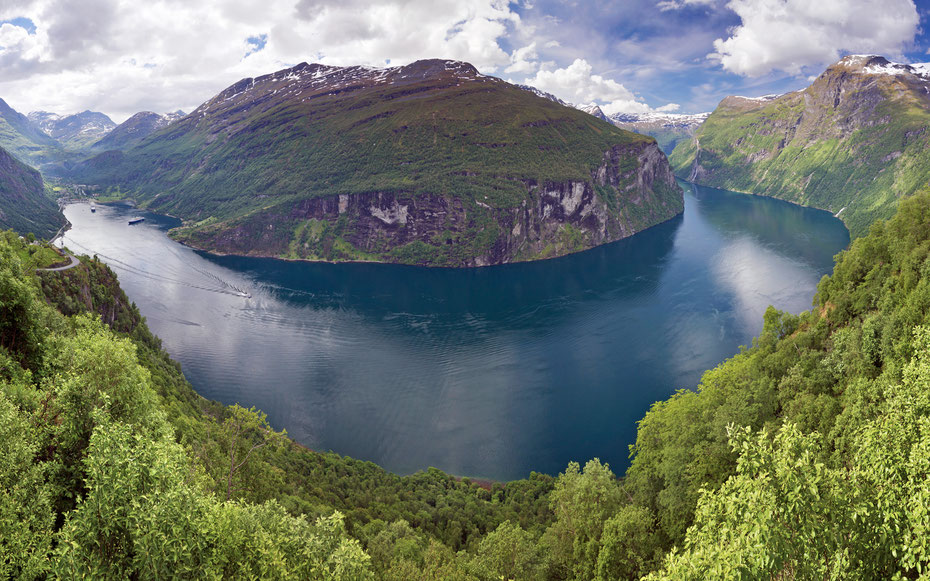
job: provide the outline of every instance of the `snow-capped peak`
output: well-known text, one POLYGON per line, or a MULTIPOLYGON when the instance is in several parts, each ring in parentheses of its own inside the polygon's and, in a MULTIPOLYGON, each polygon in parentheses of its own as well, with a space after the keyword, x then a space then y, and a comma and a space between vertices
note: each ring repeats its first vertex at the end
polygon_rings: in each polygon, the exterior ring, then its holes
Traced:
POLYGON ((646 113, 640 114, 617 113, 610 116, 610 119, 616 124, 651 123, 656 123, 668 126, 677 126, 681 127, 686 126, 699 125, 711 114, 708 112, 692 114, 669 113, 654 111, 646 113))
POLYGON ((750 101, 763 102, 771 101, 776 99, 784 95, 784 93, 780 94, 770 94, 756 97, 742 96, 734 96, 737 98, 750 101))
POLYGON ((879 55, 849 55, 840 60, 838 64, 851 68, 855 72, 860 74, 883 75, 890 75, 894 76, 908 74, 914 75, 926 80, 930 80, 930 63, 915 63, 909 64, 892 62, 879 55))

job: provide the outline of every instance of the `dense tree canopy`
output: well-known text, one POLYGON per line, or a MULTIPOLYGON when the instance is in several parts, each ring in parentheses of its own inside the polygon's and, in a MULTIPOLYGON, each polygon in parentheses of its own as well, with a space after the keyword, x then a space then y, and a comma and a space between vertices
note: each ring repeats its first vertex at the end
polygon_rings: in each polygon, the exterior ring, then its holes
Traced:
POLYGON ((760 578, 914 578, 927 574, 930 551, 930 192, 904 201, 894 219, 880 223, 839 256, 833 276, 822 279, 811 311, 796 315, 767 310, 762 333, 750 347, 705 374, 697 391, 681 391, 654 406, 640 422, 630 469, 622 479, 597 460, 571 464, 557 478, 535 473, 520 482, 479 484, 431 469, 407 477, 390 474, 370 463, 306 450, 272 430, 260 411, 210 402, 196 395, 102 263, 84 257, 80 268, 35 274, 41 254, 11 233, 0 234, 0 575, 8 577, 164 578, 173 576, 235 578, 538 580, 760 578))

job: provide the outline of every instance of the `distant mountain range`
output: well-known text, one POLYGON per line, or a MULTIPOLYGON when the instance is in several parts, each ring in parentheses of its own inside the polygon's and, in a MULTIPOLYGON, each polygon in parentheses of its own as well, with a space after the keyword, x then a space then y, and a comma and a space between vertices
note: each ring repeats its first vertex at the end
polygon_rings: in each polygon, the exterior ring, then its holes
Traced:
POLYGON ((551 94, 528 85, 516 85, 536 95, 569 107, 574 107, 604 121, 626 130, 654 137, 663 151, 669 154, 680 140, 691 137, 698 126, 708 117, 711 113, 687 114, 664 113, 655 111, 642 114, 620 113, 608 115, 595 103, 576 105, 566 102, 551 94))
POLYGON ((394 68, 336 67, 305 63, 263 77, 242 79, 186 116, 124 151, 107 151, 80 165, 73 177, 83 183, 95 183, 130 194, 140 204, 184 218, 187 224, 174 235, 187 244, 217 252, 325 260, 365 260, 452 266, 484 265, 557 256, 622 238, 681 213, 684 201, 666 159, 653 140, 624 131, 584 113, 481 73, 467 63, 430 59, 394 68))
POLYGON ((0 145, 8 154, 47 173, 131 192, 141 203, 185 217, 188 225, 177 235, 190 244, 223 252, 334 260, 356 259, 439 264, 480 264, 554 256, 627 235, 675 213, 678 204, 665 195, 664 165, 646 141, 605 129, 603 123, 653 136, 670 155, 676 174, 698 183, 764 194, 826 209, 842 218, 857 237, 876 219, 890 216, 899 200, 930 180, 930 65, 897 64, 875 55, 853 55, 833 64, 804 91, 758 97, 726 97, 712 114, 605 114, 596 104, 575 108, 549 93, 478 74, 469 64, 429 60, 387 69, 303 65, 233 85, 189 115, 142 112, 116 127, 104 114, 88 111, 68 117, 41 111, 22 116, 0 99, 0 145), (583 190, 585 217, 574 215, 576 202, 568 202, 557 221, 549 224, 544 192, 562 203, 576 185, 583 190), (456 223, 398 230, 394 225, 422 221, 413 211, 437 213, 456 223), (625 205, 623 193, 633 175, 623 171, 647 172, 636 178, 635 208, 625 205), (430 198, 436 207, 419 209, 413 201, 430 198), (322 200, 338 200, 334 215, 322 200), (289 225, 282 230, 267 227, 280 220, 289 225), (299 226, 307 219, 318 220, 313 228, 299 226), (351 205, 352 219, 339 218, 351 205), (521 217, 514 208, 532 207, 521 217))
POLYGON ((891 217, 900 199, 911 194, 930 180, 930 65, 896 64, 876 55, 852 55, 832 65, 806 89, 786 94, 753 98, 728 96, 695 132, 693 138, 680 142, 669 157, 679 176, 701 184, 768 195, 828 210, 842 218, 854 236, 862 236, 876 219, 891 217))
POLYGON ((115 123, 103 113, 88 111, 71 115, 64 116, 45 111, 35 111, 29 113, 27 117, 35 126, 54 139, 66 149, 78 150, 86 148, 95 143, 116 127, 115 123))
POLYGON ((163 114, 146 111, 137 113, 113 129, 98 141, 91 146, 94 151, 118 150, 125 150, 139 143, 147 136, 177 120, 185 116, 183 111, 179 110, 173 113, 163 114))
POLYGON ((0 147, 24 163, 36 167, 60 160, 65 156, 63 148, 57 141, 34 124, 24 115, 14 110, 4 101, 0 98, 0 147))
POLYGON ((670 154, 677 144, 682 140, 691 138, 698 127, 706 120, 710 113, 687 114, 664 113, 652 112, 645 114, 638 115, 617 113, 611 116, 610 121, 618 127, 654 137, 658 141, 659 145, 666 154, 670 154))
POLYGON ((106 115, 98 112, 88 111, 71 115, 63 115, 46 111, 33 111, 26 116, 16 111, 0 98, 0 147, 24 163, 40 169, 49 176, 65 177, 75 163, 88 157, 94 151, 104 151, 108 149, 125 149, 136 144, 144 137, 178 119, 184 115, 182 111, 161 115, 149 111, 137 114, 118 126, 106 115))

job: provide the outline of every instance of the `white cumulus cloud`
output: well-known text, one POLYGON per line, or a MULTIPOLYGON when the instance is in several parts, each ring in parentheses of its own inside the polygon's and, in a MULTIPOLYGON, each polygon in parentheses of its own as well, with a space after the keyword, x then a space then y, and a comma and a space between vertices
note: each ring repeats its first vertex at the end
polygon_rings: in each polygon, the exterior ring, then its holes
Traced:
POLYGON ((777 70, 797 75, 810 68, 820 68, 837 60, 845 53, 873 53, 898 58, 919 31, 920 18, 913 0, 730 0, 726 6, 740 16, 741 24, 729 31, 730 37, 714 41, 714 51, 708 57, 719 61, 724 69, 744 76, 758 76, 777 70))
POLYGON ((511 56, 511 64, 503 71, 507 73, 529 73, 535 71, 538 66, 538 55, 535 41, 530 44, 514 51, 511 56))
POLYGON ((655 4, 660 11, 680 10, 686 7, 703 6, 711 6, 716 4, 717 0, 663 0, 655 4))
POLYGON ((678 105, 674 104, 665 105, 655 110, 639 98, 622 84, 616 81, 594 73, 593 68, 586 60, 578 58, 570 65, 563 68, 555 68, 549 63, 532 77, 526 78, 525 83, 552 94, 569 103, 590 103, 599 105, 603 112, 610 116, 617 113, 643 114, 655 111, 668 111, 677 110, 678 105))
POLYGON ((539 70, 534 77, 527 79, 526 83, 553 94, 564 100, 576 103, 586 103, 594 101, 635 100, 635 95, 620 83, 593 73, 593 68, 586 60, 578 58, 570 65, 564 68, 539 70))
POLYGON ((502 49, 502 39, 523 29, 520 19, 507 0, 263 0, 260 4, 250 0, 149 0, 142 2, 119 0, 0 0, 0 96, 21 111, 43 109, 68 114, 89 108, 105 112, 119 121, 140 110, 164 111, 193 108, 240 78, 269 73, 304 61, 340 65, 399 65, 423 58, 449 58, 471 62, 483 72, 492 74, 514 66, 527 71, 535 57, 530 49, 502 49), (36 26, 33 32, 15 24, 26 18, 36 26))

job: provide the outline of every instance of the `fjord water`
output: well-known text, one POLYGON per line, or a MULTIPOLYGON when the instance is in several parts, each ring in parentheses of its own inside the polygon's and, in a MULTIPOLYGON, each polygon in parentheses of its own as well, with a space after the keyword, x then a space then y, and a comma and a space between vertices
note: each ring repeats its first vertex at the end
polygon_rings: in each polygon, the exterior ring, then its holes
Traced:
POLYGON ((307 446, 373 461, 394 472, 407 473, 434 466, 455 474, 502 479, 525 477, 532 470, 556 474, 570 461, 600 457, 621 474, 628 464, 628 447, 635 439, 636 423, 653 403, 681 388, 695 388, 702 372, 738 352, 761 330, 763 312, 769 304, 795 313, 809 308, 819 278, 832 270, 832 256, 850 242, 843 224, 828 213, 771 199, 685 184, 685 214, 623 241, 559 259, 476 269, 433 269, 392 265, 303 263, 240 257, 216 257, 175 244, 165 233, 177 221, 119 205, 70 205, 64 213, 73 225, 62 241, 74 252, 96 254, 117 272, 123 287, 199 393, 208 398, 264 409, 272 425, 307 446), (145 223, 128 226, 128 217, 145 215, 145 223))

